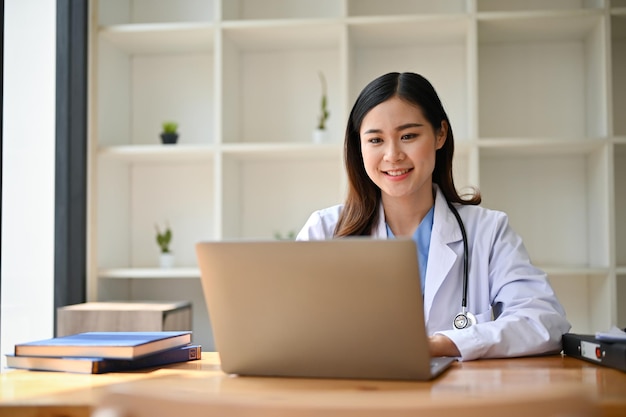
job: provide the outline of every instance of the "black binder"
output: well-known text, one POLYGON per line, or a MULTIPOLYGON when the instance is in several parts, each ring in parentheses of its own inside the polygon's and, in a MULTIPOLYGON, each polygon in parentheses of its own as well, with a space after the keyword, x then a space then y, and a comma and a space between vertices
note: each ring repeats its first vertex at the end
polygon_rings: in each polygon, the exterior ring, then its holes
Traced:
POLYGON ((626 372, 626 342, 611 342, 603 340, 599 340, 593 335, 587 335, 571 333, 567 333, 562 337, 563 353, 569 356, 584 360, 592 363, 616 369, 626 372))

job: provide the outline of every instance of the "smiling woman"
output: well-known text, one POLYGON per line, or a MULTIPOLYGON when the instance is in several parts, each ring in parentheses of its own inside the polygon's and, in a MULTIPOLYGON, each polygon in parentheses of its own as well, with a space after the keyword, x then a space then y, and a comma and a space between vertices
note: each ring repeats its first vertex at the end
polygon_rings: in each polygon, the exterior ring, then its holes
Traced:
POLYGON ((349 181, 346 203, 314 212, 296 238, 302 240, 327 239, 339 237, 364 236, 387 239, 399 236, 412 238, 416 243, 427 330, 430 337, 430 348, 432 356, 459 356, 463 361, 485 357, 510 357, 561 351, 561 336, 570 328, 563 309, 549 284, 545 273, 532 265, 520 236, 510 227, 505 213, 480 207, 481 197, 478 191, 463 199, 455 188, 452 172, 454 148, 452 125, 433 86, 422 75, 411 73, 390 73, 379 77, 366 86, 355 102, 347 124, 345 142, 345 163, 349 181))

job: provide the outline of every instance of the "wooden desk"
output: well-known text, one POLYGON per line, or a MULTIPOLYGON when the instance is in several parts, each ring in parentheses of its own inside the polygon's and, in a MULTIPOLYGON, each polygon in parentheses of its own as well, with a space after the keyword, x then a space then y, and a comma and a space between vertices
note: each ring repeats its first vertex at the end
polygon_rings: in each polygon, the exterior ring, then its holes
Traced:
POLYGON ((474 361, 454 364, 452 368, 436 380, 427 382, 289 379, 276 378, 231 377, 220 372, 218 355, 204 352, 202 360, 173 365, 156 370, 137 372, 90 375, 13 370, 0 374, 0 416, 41 416, 88 417, 95 406, 108 397, 111 391, 166 392, 174 390, 203 398, 212 397, 243 400, 256 396, 290 397, 322 396, 371 401, 373 392, 383 392, 388 396, 422 396, 428 401, 456 398, 459 402, 527 388, 551 390, 563 383, 589 393, 599 406, 603 416, 626 416, 626 373, 598 366, 575 359, 558 355, 546 357, 474 361))

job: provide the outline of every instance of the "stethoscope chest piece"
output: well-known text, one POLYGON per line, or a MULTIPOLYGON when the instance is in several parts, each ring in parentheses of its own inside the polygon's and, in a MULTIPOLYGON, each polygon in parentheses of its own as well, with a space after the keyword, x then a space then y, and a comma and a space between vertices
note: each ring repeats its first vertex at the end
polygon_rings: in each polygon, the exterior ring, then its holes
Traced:
POLYGON ((476 317, 470 312, 463 311, 456 315, 453 321, 453 325, 455 329, 459 330, 471 327, 477 323, 476 317))

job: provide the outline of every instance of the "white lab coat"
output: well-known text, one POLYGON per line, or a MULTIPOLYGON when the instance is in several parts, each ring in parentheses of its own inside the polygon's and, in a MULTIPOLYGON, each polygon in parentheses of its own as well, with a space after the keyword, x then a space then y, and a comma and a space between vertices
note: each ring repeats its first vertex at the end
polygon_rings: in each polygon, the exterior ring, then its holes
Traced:
MULTIPOLYGON (((463 246, 460 228, 441 191, 435 186, 436 194, 433 224, 424 291, 424 311, 428 334, 442 333, 453 341, 461 353, 461 360, 471 360, 479 358, 510 357, 539 354, 560 351, 562 334, 566 333, 571 327, 566 319, 564 310, 558 301, 548 281, 545 273, 532 265, 521 238, 509 225, 507 215, 501 212, 470 205, 457 206, 468 236, 469 254, 468 311, 475 314, 478 324, 463 330, 453 330, 452 321, 461 309, 463 270, 463 246), (492 321, 492 306, 496 319, 492 321)), ((333 238, 333 234, 342 205, 336 205, 313 213, 297 236, 296 240, 320 240, 333 238)), ((373 237, 387 238, 384 214, 381 204, 378 224, 373 237)))

